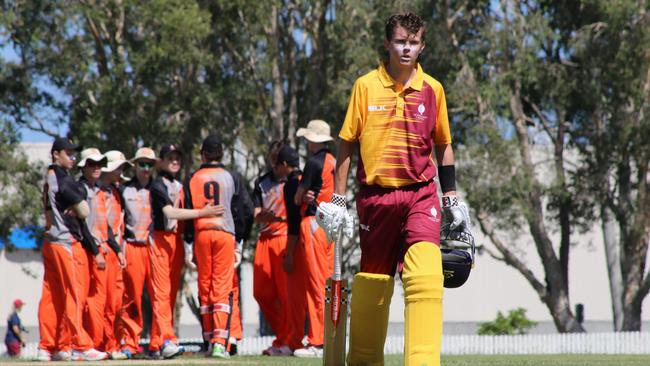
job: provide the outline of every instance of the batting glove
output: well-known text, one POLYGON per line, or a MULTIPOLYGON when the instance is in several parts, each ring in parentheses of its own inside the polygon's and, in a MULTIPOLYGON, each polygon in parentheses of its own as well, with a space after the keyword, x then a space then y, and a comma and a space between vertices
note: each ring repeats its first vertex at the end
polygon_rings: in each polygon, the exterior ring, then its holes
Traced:
POLYGON ((185 254, 185 264, 188 269, 192 271, 196 271, 197 270, 197 266, 196 265, 193 261, 193 247, 192 243, 186 242, 184 242, 185 254))
POLYGON ((470 229, 470 218, 468 206, 463 202, 458 200, 457 196, 442 196, 442 207, 445 214, 447 220, 450 224, 450 229, 454 230, 458 228, 463 228, 470 229))
POLYGON ((354 221, 352 217, 348 212, 346 206, 346 200, 344 196, 334 194, 330 203, 320 203, 317 208, 316 215, 316 222, 322 227, 326 233, 329 242, 338 240, 339 230, 342 230, 343 235, 348 238, 352 238, 354 221))

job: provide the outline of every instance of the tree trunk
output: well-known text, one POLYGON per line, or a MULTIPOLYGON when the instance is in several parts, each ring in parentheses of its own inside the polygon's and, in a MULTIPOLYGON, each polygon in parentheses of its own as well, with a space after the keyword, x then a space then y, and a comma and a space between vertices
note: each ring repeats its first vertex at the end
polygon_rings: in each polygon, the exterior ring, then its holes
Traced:
POLYGON ((271 13, 271 27, 267 32, 267 36, 269 48, 269 59, 271 63, 272 89, 272 107, 271 111, 272 125, 272 129, 271 134, 274 140, 278 140, 285 137, 284 130, 283 114, 284 108, 284 85, 280 68, 279 49, 279 42, 280 32, 278 24, 278 11, 277 6, 273 5, 271 13))
POLYGON ((613 325, 615 331, 621 331, 623 328, 623 304, 622 299, 623 289, 622 285, 623 283, 620 265, 620 257, 619 246, 617 240, 616 224, 611 211, 606 205, 601 205, 601 225, 603 233, 603 238, 609 282, 611 302, 612 302, 613 325))

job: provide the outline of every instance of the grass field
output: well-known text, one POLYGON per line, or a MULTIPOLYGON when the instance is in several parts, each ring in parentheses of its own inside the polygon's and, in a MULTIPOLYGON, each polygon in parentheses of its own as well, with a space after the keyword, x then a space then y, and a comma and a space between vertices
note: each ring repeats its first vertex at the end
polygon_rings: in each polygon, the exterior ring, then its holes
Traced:
MULTIPOLYGON (((443 356, 441 366, 558 366, 650 366, 650 355, 557 355, 509 356, 443 356)), ((151 361, 135 360, 126 362, 122 361, 115 361, 72 363, 57 362, 53 365, 60 366, 72 365, 77 366, 82 364, 86 366, 99 365, 105 366, 114 365, 177 365, 181 366, 214 364, 233 365, 265 365, 314 366, 321 365, 322 361, 318 359, 300 359, 292 357, 263 357, 243 356, 233 358, 229 360, 220 361, 198 357, 187 357, 173 360, 157 361, 151 361)), ((30 366, 35 365, 41 366, 45 363, 0 359, 0 365, 30 366)), ((401 356, 386 356, 386 365, 403 365, 401 356)))

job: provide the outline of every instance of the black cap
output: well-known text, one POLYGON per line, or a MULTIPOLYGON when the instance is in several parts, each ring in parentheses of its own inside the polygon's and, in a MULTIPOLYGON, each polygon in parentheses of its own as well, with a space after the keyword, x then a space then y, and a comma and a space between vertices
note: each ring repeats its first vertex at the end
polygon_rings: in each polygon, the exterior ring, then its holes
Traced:
POLYGON ((276 163, 279 164, 286 162, 288 166, 295 167, 299 167, 299 156, 296 150, 289 145, 284 145, 279 151, 277 156, 276 163))
POLYGON ((216 153, 222 151, 222 142, 221 140, 218 136, 214 135, 209 135, 204 139, 201 148, 201 152, 216 153))
POLYGON ((83 148, 82 147, 73 143, 69 138, 63 137, 57 137, 54 141, 51 150, 51 152, 59 151, 64 150, 72 150, 79 151, 83 148))
POLYGON ((175 152, 182 156, 183 155, 182 153, 175 144, 166 144, 161 147, 159 154, 160 159, 165 158, 166 155, 170 153, 175 152))

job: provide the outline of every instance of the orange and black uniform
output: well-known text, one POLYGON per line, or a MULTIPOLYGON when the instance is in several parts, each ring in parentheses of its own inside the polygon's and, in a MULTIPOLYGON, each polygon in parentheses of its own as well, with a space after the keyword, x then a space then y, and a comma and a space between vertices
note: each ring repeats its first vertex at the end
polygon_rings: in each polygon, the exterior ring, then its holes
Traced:
POLYGON ((256 246, 253 268, 253 279, 254 283, 253 294, 260 308, 276 337, 272 345, 277 348, 287 344, 289 327, 288 328, 287 315, 288 303, 287 276, 283 268, 283 259, 286 253, 287 241, 287 211, 284 202, 293 201, 293 196, 284 196, 285 179, 278 180, 271 171, 256 179, 253 194, 253 202, 255 207, 272 212, 276 218, 271 222, 263 223, 260 228, 259 236, 256 246))
MULTIPOLYGON (((309 319, 308 341, 310 345, 319 346, 323 345, 324 327, 324 290, 327 278, 331 276, 333 269, 333 246, 327 239, 325 232, 317 223, 314 217, 318 203, 330 201, 334 190, 334 171, 336 163, 334 156, 326 149, 321 149, 307 159, 299 184, 300 188, 313 191, 316 199, 308 204, 302 204, 301 211, 300 238, 294 253, 294 272, 289 278, 289 296, 295 309, 291 311, 292 317, 296 317, 296 322, 301 318, 304 323, 305 314, 309 319)), ((303 328, 295 329, 296 323, 291 331, 298 331, 303 328)))
POLYGON ((150 182, 142 186, 137 179, 133 180, 121 187, 121 194, 125 215, 125 236, 126 244, 125 255, 127 262, 127 266, 123 274, 124 287, 122 316, 118 328, 119 339, 123 349, 127 350, 134 354, 138 351, 140 335, 143 327, 142 306, 142 297, 145 284, 150 298, 153 298, 150 268, 149 247, 152 241, 152 223, 150 192, 150 182))
POLYGON ((106 215, 109 228, 109 232, 114 236, 112 241, 109 237, 109 242, 112 249, 108 254, 106 258, 107 285, 106 288, 106 301, 104 313, 105 325, 105 335, 103 348, 107 352, 111 352, 118 351, 119 345, 117 341, 117 334, 118 323, 121 318, 122 297, 124 292, 123 271, 119 263, 118 254, 121 250, 124 244, 124 215, 122 198, 117 187, 113 185, 103 185, 102 190, 105 197, 106 215))
POLYGON ((177 208, 183 206, 183 186, 174 176, 162 170, 153 180, 150 188, 153 219, 153 243, 150 247, 151 274, 153 294, 152 303, 152 320, 151 339, 149 349, 155 351, 160 349, 165 341, 177 342, 173 326, 173 313, 180 284, 180 279, 184 261, 184 247, 178 220, 166 218, 163 212, 163 208, 168 205, 177 208))
POLYGON ((98 249, 88 230, 86 223, 75 216, 66 214, 66 210, 86 199, 84 189, 61 166, 52 165, 48 168, 43 193, 43 201, 45 210, 46 232, 42 251, 44 266, 43 289, 38 313, 40 338, 39 348, 52 352, 77 350, 85 351, 93 347, 92 341, 83 328, 82 313, 84 300, 81 295, 84 290, 77 279, 77 268, 87 268, 87 259, 82 246, 87 247, 94 254, 98 253, 98 249))
POLYGON ((116 258, 116 253, 120 252, 121 248, 116 241, 108 222, 106 200, 106 196, 99 183, 91 185, 86 178, 82 176, 79 182, 86 191, 87 201, 90 211, 86 221, 90 231, 99 249, 105 257, 106 265, 105 269, 98 268, 91 253, 87 252, 87 268, 80 269, 77 277, 83 280, 87 290, 87 305, 84 310, 84 327, 93 341, 94 348, 104 351, 114 351, 115 339, 115 334, 112 328, 113 319, 108 319, 107 311, 107 303, 109 288, 115 286, 117 273, 121 271, 118 264, 109 258, 116 258), (107 343, 114 349, 107 349, 107 343))
POLYGON ((198 284, 204 337, 215 343, 227 344, 230 333, 229 325, 232 306, 232 294, 234 270, 235 240, 244 239, 250 230, 252 222, 252 209, 249 195, 239 175, 230 172, 221 164, 204 164, 185 182, 185 204, 188 209, 200 209, 209 203, 226 207, 223 216, 198 218, 187 222, 184 238, 186 242, 194 242, 194 252, 198 270, 198 284))

